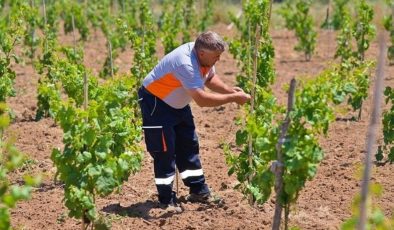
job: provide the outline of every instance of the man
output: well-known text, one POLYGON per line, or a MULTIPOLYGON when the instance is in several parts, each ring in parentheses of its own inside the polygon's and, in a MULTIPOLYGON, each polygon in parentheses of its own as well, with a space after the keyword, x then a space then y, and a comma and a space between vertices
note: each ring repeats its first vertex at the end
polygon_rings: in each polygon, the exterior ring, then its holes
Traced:
POLYGON ((209 203, 215 200, 207 186, 199 158, 199 145, 192 114, 189 104, 193 99, 200 107, 211 107, 233 102, 242 105, 252 98, 238 87, 228 87, 216 74, 214 65, 219 60, 227 45, 216 32, 205 32, 198 36, 195 42, 191 42, 180 46, 164 57, 146 77, 143 81, 143 85, 139 91, 140 105, 143 118, 143 128, 147 150, 154 159, 154 165, 155 181, 159 196, 160 206, 164 208, 175 208, 175 213, 182 210, 176 205, 176 195, 172 188, 175 175, 175 164, 177 167, 184 184, 190 188, 190 193, 186 200, 193 202, 209 203), (204 90, 204 86, 211 89, 213 93, 204 90))

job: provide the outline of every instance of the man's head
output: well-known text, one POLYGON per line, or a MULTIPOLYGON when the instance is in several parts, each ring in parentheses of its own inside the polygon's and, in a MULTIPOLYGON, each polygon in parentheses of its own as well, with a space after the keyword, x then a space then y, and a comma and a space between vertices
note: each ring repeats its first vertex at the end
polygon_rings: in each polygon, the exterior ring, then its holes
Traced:
POLYGON ((225 50, 227 46, 226 42, 224 42, 222 38, 216 33, 211 31, 207 31, 199 35, 196 40, 195 43, 194 47, 195 49, 201 66, 206 67, 212 67, 219 59, 220 61, 220 56, 225 50))

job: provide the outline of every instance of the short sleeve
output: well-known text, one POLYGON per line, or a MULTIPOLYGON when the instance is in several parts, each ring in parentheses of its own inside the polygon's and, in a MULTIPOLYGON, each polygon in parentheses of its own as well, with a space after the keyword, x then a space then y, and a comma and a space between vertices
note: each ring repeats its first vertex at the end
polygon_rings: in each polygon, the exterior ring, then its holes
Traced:
POLYGON ((204 83, 199 72, 194 70, 194 68, 190 65, 181 65, 176 69, 175 74, 177 79, 182 83, 183 87, 187 89, 191 89, 204 88, 204 83))

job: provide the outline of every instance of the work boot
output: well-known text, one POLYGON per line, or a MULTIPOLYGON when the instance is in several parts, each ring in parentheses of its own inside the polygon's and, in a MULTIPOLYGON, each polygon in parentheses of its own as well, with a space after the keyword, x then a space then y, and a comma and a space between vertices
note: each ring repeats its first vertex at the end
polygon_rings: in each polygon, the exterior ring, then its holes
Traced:
POLYGON ((174 203, 167 204, 159 203, 159 208, 160 208, 166 211, 167 213, 172 214, 178 214, 183 212, 182 208, 178 205, 174 203))
POLYGON ((211 193, 213 192, 207 192, 209 193, 199 194, 190 193, 186 198, 187 201, 194 203, 200 203, 212 205, 222 205, 224 204, 224 200, 220 197, 218 195, 211 193))
POLYGON ((173 190, 171 194, 171 199, 168 201, 164 203, 160 202, 161 201, 162 201, 159 197, 159 206, 159 207, 167 212, 167 213, 172 214, 178 214, 182 212, 184 212, 183 211, 180 205, 178 204, 177 199, 176 193, 173 190), (168 204, 166 203, 169 202, 168 204))

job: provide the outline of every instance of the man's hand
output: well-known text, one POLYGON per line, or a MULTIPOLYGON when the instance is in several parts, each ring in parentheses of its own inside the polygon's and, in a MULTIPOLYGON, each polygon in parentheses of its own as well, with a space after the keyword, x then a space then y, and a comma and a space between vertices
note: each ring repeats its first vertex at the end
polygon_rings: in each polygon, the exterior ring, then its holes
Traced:
POLYGON ((235 100, 236 103, 240 105, 242 105, 251 99, 251 95, 244 92, 242 88, 238 87, 234 87, 232 88, 234 93, 236 93, 235 100))
POLYGON ((243 105, 244 104, 251 99, 251 95, 246 93, 241 89, 241 91, 236 92, 234 95, 234 102, 235 102, 240 105, 243 105))

